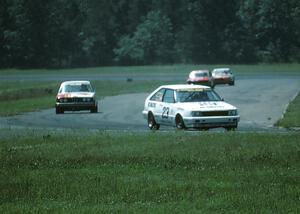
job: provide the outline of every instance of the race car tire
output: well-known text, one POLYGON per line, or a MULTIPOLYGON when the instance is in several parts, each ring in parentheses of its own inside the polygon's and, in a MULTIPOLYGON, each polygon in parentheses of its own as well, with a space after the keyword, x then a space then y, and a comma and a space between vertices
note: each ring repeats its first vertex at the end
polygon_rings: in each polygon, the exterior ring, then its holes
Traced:
POLYGON ((150 130, 158 130, 160 128, 160 124, 157 124, 155 120, 154 116, 151 111, 150 113, 149 111, 148 116, 148 126, 150 130))
POLYGON ((98 106, 96 106, 94 107, 89 111, 92 113, 98 113, 98 106))
POLYGON ((56 107, 56 114, 63 114, 64 112, 64 110, 62 108, 56 107))
POLYGON ((225 128, 227 132, 228 131, 235 131, 237 127, 235 126, 231 126, 233 127, 227 127, 225 128))
POLYGON ((177 115, 175 121, 175 122, 177 129, 182 130, 182 129, 186 129, 184 122, 181 116, 182 115, 177 115))

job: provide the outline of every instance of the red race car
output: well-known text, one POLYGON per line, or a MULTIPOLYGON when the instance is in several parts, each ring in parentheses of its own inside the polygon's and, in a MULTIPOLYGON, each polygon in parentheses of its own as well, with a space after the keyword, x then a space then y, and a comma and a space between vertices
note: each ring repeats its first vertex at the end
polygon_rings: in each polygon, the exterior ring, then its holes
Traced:
POLYGON ((214 85, 214 80, 210 71, 208 70, 193 70, 195 71, 191 71, 188 77, 187 82, 189 84, 197 84, 209 86, 209 87, 214 88, 215 84, 214 85))

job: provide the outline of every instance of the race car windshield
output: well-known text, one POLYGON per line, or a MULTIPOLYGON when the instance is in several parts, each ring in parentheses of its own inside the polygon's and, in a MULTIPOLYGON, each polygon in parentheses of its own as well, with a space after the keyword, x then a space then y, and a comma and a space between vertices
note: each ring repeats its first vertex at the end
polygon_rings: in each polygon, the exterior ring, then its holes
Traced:
POLYGON ((201 73, 195 73, 195 77, 208 77, 208 73, 203 73, 205 72, 201 73))
POLYGON ((75 85, 66 85, 63 90, 63 92, 92 92, 93 90, 91 86, 92 85, 86 84, 77 84, 75 85))
POLYGON ((221 101, 221 99, 219 95, 212 90, 198 90, 193 91, 189 90, 183 91, 185 90, 179 90, 181 91, 176 91, 177 102, 196 102, 215 101, 221 101))

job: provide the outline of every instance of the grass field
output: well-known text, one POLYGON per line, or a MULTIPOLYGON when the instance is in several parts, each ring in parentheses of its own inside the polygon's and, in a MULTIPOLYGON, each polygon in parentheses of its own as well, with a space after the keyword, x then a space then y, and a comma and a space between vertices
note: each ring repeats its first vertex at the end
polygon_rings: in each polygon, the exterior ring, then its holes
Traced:
POLYGON ((26 130, 27 134, 17 133, 6 129, 7 135, 0 140, 0 171, 0 213, 7 213, 298 213, 300 209, 300 187, 299 183, 300 171, 300 146, 299 141, 300 133, 267 133, 263 134, 255 133, 202 133, 178 132, 164 133, 160 132, 135 134, 124 133, 92 132, 40 132, 26 130))
POLYGON ((51 74, 58 74, 56 75, 65 74, 111 74, 109 75, 118 74, 127 74, 132 75, 146 73, 154 74, 156 75, 170 73, 185 74, 187 75, 191 70, 200 69, 208 69, 212 70, 213 68, 222 67, 230 67, 236 75, 240 75, 247 74, 245 75, 256 74, 254 75, 260 74, 273 73, 271 74, 283 73, 292 75, 293 74, 300 75, 300 64, 266 64, 244 65, 201 65, 188 65, 176 64, 174 65, 148 66, 133 66, 111 67, 80 68, 72 69, 31 69, 27 70, 17 69, 4 69, 0 70, 0 75, 11 75, 34 74, 42 75, 51 74))

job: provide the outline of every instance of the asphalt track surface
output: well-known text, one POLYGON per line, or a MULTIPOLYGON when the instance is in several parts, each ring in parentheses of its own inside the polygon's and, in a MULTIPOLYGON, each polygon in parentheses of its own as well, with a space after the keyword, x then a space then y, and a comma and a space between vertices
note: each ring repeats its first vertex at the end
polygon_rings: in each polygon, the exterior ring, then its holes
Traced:
MULTIPOLYGON (((145 99, 150 92, 148 93, 127 94, 118 96, 106 97, 99 101, 99 113, 92 114, 87 111, 75 112, 65 112, 65 114, 55 115, 55 108, 9 117, 4 117, 0 118, 0 128, 35 128, 50 129, 48 128, 60 129, 64 128, 71 129, 87 129, 131 131, 147 131, 147 121, 143 118, 142 113, 145 99)), ((214 89, 225 99, 225 101, 238 107, 240 112, 241 119, 237 130, 242 131, 278 131, 273 125, 283 114, 288 104, 296 95, 299 91, 300 87, 300 76, 270 75, 247 76, 237 77, 235 86, 219 85, 214 89)), ((10 76, 6 81, 24 80, 37 81, 42 81, 80 79, 85 79, 94 80, 103 79, 115 81, 124 81, 128 76, 109 75, 103 76, 96 75, 92 76, 87 76, 83 75, 70 78, 67 76, 40 76, 36 75, 30 76, 10 76)), ((147 74, 133 77, 133 81, 149 79, 150 76, 152 80, 160 79, 159 80, 177 81, 185 78, 180 75, 168 75, 152 76, 147 74)), ((161 130, 174 130, 175 128, 161 126, 161 130)), ((2 75, 1 80, 6 79, 2 75)), ((222 131, 223 129, 216 129, 222 131)))

